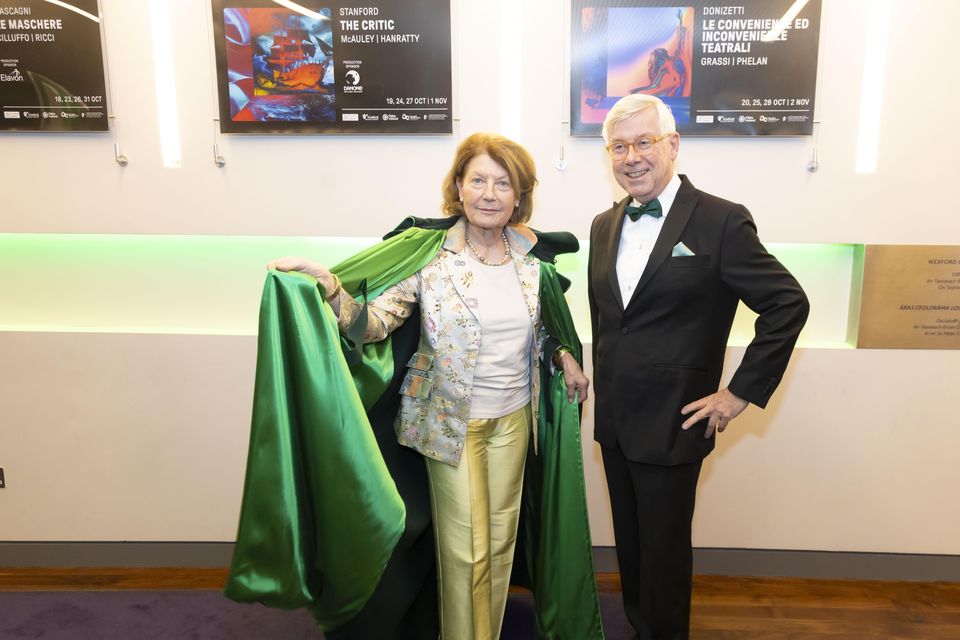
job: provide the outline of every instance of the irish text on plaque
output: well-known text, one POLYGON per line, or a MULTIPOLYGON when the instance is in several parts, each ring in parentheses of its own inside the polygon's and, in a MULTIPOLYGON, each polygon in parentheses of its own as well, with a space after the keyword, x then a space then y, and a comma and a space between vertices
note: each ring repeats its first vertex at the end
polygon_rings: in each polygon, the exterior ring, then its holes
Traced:
POLYGON ((858 348, 960 349, 960 246, 868 245, 865 249, 863 283, 857 344, 858 348))

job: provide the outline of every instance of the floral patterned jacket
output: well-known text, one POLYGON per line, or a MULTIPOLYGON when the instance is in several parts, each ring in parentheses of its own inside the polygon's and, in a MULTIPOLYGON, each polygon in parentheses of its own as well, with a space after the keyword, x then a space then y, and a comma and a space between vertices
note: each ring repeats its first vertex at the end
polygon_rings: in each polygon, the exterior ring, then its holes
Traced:
MULTIPOLYGON (((465 255, 466 222, 462 218, 448 230, 442 247, 433 260, 416 273, 387 289, 378 297, 368 302, 368 318, 364 342, 376 342, 384 339, 407 319, 419 305, 421 332, 418 350, 409 361, 401 390, 403 396, 395 425, 399 442, 429 457, 454 466, 458 465, 464 444, 472 396, 472 382, 481 342, 481 326, 475 311, 479 302, 471 294, 474 262, 465 255)), ((538 422, 540 389, 540 356, 546 333, 540 318, 540 260, 529 253, 537 241, 536 235, 524 225, 510 225, 505 230, 534 332, 529 358, 533 425, 538 422)), ((341 291, 338 326, 345 332, 362 312, 362 305, 341 291)))

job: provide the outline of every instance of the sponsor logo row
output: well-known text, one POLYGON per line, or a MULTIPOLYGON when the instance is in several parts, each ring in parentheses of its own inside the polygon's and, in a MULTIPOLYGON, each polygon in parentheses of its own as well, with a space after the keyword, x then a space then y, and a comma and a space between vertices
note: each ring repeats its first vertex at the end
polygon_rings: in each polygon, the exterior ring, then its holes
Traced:
POLYGON ((76 119, 95 119, 104 118, 104 113, 97 111, 83 111, 79 112, 55 111, 35 111, 3 110, 3 119, 65 119, 69 120, 76 119))
POLYGON ((434 114, 410 114, 406 113, 396 114, 391 113, 377 114, 346 112, 341 114, 341 118, 343 122, 375 121, 444 121, 448 119, 449 115, 444 113, 434 114))
POLYGON ((801 123, 808 122, 811 117, 807 115, 771 115, 761 114, 757 116, 745 114, 737 115, 726 115, 722 114, 715 116, 711 114, 698 114, 696 117, 696 124, 713 124, 714 122, 725 123, 754 123, 758 122, 765 123, 801 123))

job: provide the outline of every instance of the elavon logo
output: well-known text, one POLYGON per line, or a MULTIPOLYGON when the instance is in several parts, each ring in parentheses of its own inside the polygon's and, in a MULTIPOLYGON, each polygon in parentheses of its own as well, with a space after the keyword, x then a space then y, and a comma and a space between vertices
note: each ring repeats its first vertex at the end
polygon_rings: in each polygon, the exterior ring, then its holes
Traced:
POLYGON ((20 82, 24 81, 24 77, 20 74, 19 70, 15 68, 11 74, 4 74, 0 73, 0 81, 5 82, 20 82))

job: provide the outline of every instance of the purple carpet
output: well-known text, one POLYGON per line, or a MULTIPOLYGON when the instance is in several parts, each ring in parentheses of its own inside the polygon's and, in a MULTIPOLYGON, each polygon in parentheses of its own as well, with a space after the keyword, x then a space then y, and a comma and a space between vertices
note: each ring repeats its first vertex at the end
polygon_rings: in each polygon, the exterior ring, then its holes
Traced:
MULTIPOLYGON (((320 640, 322 636, 306 612, 271 609, 259 605, 239 604, 226 599, 218 591, 144 591, 0 592, 0 635, 1 639, 87 640, 320 640)), ((533 608, 531 595, 510 594, 501 640, 529 640, 533 638, 533 608)), ((601 613, 607 640, 627 640, 633 635, 623 611, 619 593, 600 595, 601 613)))

